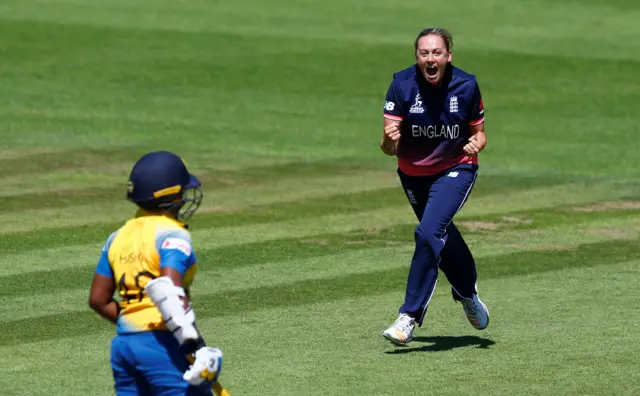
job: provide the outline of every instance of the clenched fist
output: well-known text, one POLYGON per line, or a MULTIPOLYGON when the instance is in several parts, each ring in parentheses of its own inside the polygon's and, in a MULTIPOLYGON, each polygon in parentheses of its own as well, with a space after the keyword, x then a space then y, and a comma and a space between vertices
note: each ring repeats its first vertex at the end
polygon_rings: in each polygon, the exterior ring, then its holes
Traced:
MULTIPOLYGON (((383 151, 386 155, 395 155, 397 151, 397 143, 399 142, 401 135, 400 128, 400 124, 394 122, 388 124, 384 126, 384 133, 383 138, 381 142, 381 147, 383 151)), ((385 119, 385 123, 387 122, 385 119)))
POLYGON ((485 147, 486 143, 486 138, 483 132, 480 132, 474 135, 469 139, 467 144, 463 147, 463 151, 469 156, 475 156, 485 147))
POLYGON ((384 135, 385 143, 388 142, 395 142, 399 141, 401 135, 400 130, 400 125, 397 123, 393 123, 384 127, 384 135))

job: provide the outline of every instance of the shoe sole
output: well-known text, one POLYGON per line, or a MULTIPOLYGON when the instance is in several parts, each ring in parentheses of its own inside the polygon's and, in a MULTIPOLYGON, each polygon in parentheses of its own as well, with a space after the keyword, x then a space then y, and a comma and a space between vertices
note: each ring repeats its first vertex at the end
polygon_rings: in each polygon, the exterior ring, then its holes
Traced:
POLYGON ((409 339, 403 342, 403 341, 398 340, 387 334, 383 333, 382 336, 389 341, 394 344, 398 346, 405 346, 410 342, 412 341, 412 338, 409 339))

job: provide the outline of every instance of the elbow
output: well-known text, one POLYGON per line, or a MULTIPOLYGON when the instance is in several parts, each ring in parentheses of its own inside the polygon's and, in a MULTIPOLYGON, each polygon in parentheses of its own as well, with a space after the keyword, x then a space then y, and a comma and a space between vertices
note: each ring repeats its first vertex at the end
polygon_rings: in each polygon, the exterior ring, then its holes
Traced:
POLYGON ((89 297, 88 304, 91 309, 97 312, 101 312, 101 311, 106 304, 102 299, 92 295, 92 296, 89 297))
POLYGON ((90 308, 94 311, 99 312, 100 304, 96 301, 90 298, 88 304, 90 308))

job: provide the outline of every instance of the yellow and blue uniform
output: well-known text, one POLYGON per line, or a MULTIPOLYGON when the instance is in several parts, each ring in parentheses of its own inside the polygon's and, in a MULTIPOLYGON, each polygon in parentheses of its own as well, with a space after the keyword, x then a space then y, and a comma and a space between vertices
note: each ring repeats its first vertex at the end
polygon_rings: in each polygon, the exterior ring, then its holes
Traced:
POLYGON ((177 270, 183 277, 183 286, 187 292, 196 272, 196 257, 193 251, 190 234, 183 224, 173 218, 162 215, 148 215, 140 212, 122 227, 110 235, 105 243, 95 273, 114 279, 120 299, 116 334, 111 347, 111 363, 114 376, 117 395, 210 395, 211 391, 191 387, 182 377, 189 364, 177 341, 167 329, 158 310, 143 291, 147 282, 160 276, 160 269, 167 267, 177 270))

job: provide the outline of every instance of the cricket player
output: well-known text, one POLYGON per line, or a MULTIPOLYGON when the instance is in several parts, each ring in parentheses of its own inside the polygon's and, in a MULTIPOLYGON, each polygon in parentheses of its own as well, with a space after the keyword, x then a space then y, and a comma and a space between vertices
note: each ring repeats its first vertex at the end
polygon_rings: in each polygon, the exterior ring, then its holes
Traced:
POLYGON ((161 151, 147 154, 138 160, 130 174, 127 198, 138 206, 137 214, 109 236, 104 245, 94 276, 88 304, 101 316, 116 324, 116 335, 112 340, 110 361, 115 382, 115 391, 117 396, 142 395, 212 395, 211 388, 220 374, 222 359, 221 349, 206 346, 195 324, 195 314, 190 305, 188 291, 196 270, 196 257, 193 250, 190 234, 185 223, 199 207, 203 197, 199 179, 189 173, 183 161, 173 153, 161 151), (119 302, 113 299, 115 290, 120 295, 119 302))
POLYGON ((405 345, 411 341, 416 324, 421 327, 438 278, 438 267, 442 270, 451 285, 454 300, 461 302, 467 318, 476 329, 485 329, 489 322, 489 312, 478 296, 476 285, 476 267, 472 254, 452 220, 467 200, 475 182, 478 170, 478 154, 488 144, 484 128, 484 110, 479 86, 474 75, 467 73, 452 65, 452 36, 443 28, 427 28, 420 32, 414 44, 416 64, 396 73, 387 92, 384 108, 384 134, 379 146, 386 155, 397 157, 400 182, 419 222, 415 230, 415 248, 409 271, 404 303, 400 308, 397 320, 382 333, 385 338, 398 345, 405 345))

